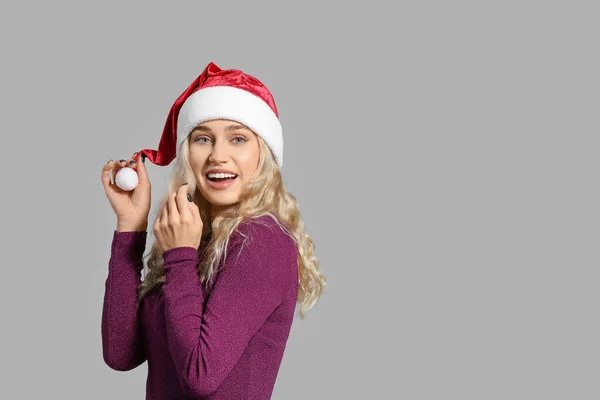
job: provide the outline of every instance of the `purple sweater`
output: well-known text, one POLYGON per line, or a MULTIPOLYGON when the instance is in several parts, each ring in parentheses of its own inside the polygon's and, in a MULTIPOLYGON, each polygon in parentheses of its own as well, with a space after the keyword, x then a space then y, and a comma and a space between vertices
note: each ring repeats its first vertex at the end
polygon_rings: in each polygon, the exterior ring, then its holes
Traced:
POLYGON ((168 250, 163 255, 166 276, 161 290, 155 290, 143 298, 138 311, 136 291, 140 282, 147 232, 114 232, 106 282, 101 325, 103 354, 104 360, 110 368, 120 371, 132 370, 147 360, 146 400, 204 399, 254 399, 270 399, 291 328, 298 292, 298 251, 294 241, 283 233, 270 216, 263 216, 258 219, 267 226, 251 221, 242 222, 230 237, 225 260, 210 292, 203 290, 197 272, 198 252, 194 247, 180 247, 168 250))

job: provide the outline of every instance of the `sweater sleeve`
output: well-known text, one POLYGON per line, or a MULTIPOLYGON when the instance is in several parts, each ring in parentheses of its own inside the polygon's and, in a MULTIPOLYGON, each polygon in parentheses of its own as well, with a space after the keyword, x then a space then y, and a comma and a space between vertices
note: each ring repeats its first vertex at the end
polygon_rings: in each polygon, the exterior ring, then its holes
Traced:
POLYGON ((203 289, 197 273, 197 250, 191 247, 180 247, 168 250, 163 255, 166 276, 163 285, 165 319, 168 345, 176 368, 182 389, 190 397, 205 397, 216 390, 235 366, 252 337, 271 314, 283 300, 285 293, 297 284, 293 261, 297 261, 297 253, 291 253, 294 242, 275 232, 276 228, 257 225, 251 227, 244 221, 230 237, 225 260, 203 309, 203 289), (247 237, 242 237, 238 232, 243 232, 247 237))
POLYGON ((141 280, 141 271, 143 267, 143 254, 145 250, 147 232, 138 231, 120 232, 115 230, 114 232, 108 269, 108 276, 105 282, 105 291, 101 325, 103 356, 105 362, 110 368, 120 371, 127 371, 135 368, 146 361, 147 357, 143 348, 137 304, 137 290, 141 280))

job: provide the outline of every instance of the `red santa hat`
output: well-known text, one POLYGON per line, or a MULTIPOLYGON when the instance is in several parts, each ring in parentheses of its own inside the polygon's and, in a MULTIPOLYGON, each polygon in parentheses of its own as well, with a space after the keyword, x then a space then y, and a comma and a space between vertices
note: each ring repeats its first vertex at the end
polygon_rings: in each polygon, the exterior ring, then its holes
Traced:
POLYGON ((273 98, 268 88, 256 78, 236 69, 222 70, 211 61, 200 75, 177 99, 171 108, 167 118, 157 151, 150 149, 142 149, 138 157, 144 156, 154 164, 164 166, 169 164, 177 155, 178 148, 195 126, 203 122, 216 119, 226 119, 233 120, 245 125, 264 140, 271 150, 277 164, 281 168, 283 164, 283 144, 282 129, 277 108, 273 98))

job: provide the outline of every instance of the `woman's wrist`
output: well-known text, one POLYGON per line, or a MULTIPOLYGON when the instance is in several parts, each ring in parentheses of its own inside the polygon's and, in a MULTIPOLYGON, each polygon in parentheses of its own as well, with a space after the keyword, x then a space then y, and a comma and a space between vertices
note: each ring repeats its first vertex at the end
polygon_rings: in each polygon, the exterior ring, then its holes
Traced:
POLYGON ((141 231, 146 232, 148 223, 147 222, 139 223, 133 223, 135 224, 124 222, 118 221, 116 231, 120 232, 141 231))

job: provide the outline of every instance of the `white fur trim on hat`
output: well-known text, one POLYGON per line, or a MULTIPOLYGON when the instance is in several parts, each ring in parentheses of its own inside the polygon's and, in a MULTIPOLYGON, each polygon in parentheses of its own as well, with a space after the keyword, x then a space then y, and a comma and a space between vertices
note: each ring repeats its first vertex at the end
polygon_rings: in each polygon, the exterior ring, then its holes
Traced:
POLYGON ((218 119, 227 119, 236 121, 245 125, 261 137, 271 149, 280 168, 283 164, 283 147, 282 126, 277 116, 268 104, 259 97, 245 90, 229 86, 214 86, 201 89, 190 95, 183 104, 178 114, 177 127, 178 148, 194 127, 203 122, 218 119))

